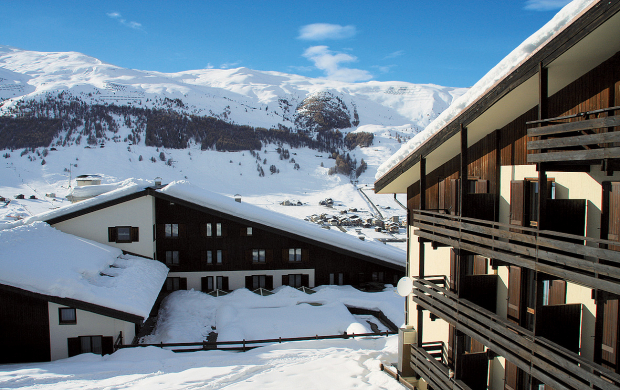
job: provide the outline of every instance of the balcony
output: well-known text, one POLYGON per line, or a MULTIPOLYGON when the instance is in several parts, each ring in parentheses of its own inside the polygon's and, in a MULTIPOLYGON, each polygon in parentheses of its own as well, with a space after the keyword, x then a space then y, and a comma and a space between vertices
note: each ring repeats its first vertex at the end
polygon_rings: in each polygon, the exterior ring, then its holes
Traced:
POLYGON ((429 241, 464 250, 506 263, 535 270, 596 289, 599 289, 620 295, 620 252, 604 248, 618 244, 618 242, 532 228, 522 227, 484 220, 463 217, 422 210, 412 210, 410 218, 412 224, 416 229, 414 234, 429 241))
POLYGON ((415 344, 411 345, 411 358, 410 362, 411 368, 423 378, 434 389, 442 389, 446 390, 450 389, 471 390, 462 380, 454 379, 452 373, 448 367, 445 358, 445 351, 442 352, 443 357, 438 356, 437 348, 446 349, 442 342, 432 342, 428 343, 424 343, 421 347, 415 344))
MULTIPOLYGON (((595 388, 617 390, 620 383, 620 376, 601 366, 589 361, 561 346, 543 337, 526 330, 482 308, 427 280, 415 279, 412 300, 438 317, 453 325, 466 335, 482 343, 495 353, 505 358, 527 373, 554 388, 574 389, 595 388)), ((453 380, 447 366, 429 354, 424 348, 412 345, 411 350, 411 367, 437 389, 460 389, 475 388, 471 383, 469 388, 464 381, 453 380)), ((484 354, 464 354, 472 359, 464 364, 482 367, 486 363, 480 359, 485 358, 484 354)))
MULTIPOLYGON (((620 126, 620 116, 595 117, 600 114, 606 114, 619 109, 619 106, 610 108, 586 112, 568 116, 528 122, 528 126, 541 126, 527 129, 528 138, 527 147, 528 151, 536 151, 527 156, 528 163, 586 164, 587 165, 620 158, 620 132, 615 127, 620 126)), ((618 170, 617 162, 614 167, 607 169, 618 170)))

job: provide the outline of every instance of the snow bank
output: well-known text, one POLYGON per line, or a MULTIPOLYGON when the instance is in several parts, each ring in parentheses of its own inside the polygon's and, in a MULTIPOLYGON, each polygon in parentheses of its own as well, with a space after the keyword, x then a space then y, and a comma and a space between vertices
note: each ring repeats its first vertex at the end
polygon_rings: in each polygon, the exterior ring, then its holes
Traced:
POLYGON ((103 306, 147 318, 167 275, 168 268, 160 262, 131 256, 124 256, 120 249, 109 246, 61 232, 42 222, 34 222, 30 224, 0 231, 0 283, 38 293, 64 298, 70 298, 103 306))
POLYGON ((379 179, 421 145, 454 119, 464 110, 504 78, 560 31, 568 25, 595 0, 574 0, 562 9, 546 24, 517 47, 493 68, 468 91, 456 100, 421 132, 414 137, 404 145, 378 168, 375 179, 379 179))
POLYGON ((369 325, 360 323, 348 310, 346 305, 382 311, 388 318, 398 326, 404 322, 404 299, 396 294, 393 288, 387 288, 384 292, 370 293, 360 291, 350 286, 320 286, 316 288, 317 293, 310 295, 288 286, 282 286, 274 290, 274 295, 260 296, 246 289, 239 289, 225 296, 215 297, 196 291, 178 291, 169 295, 162 304, 154 332, 141 341, 146 344, 156 343, 199 342, 206 339, 208 334, 213 331, 218 332, 218 341, 233 341, 299 337, 348 333, 370 333, 369 325))

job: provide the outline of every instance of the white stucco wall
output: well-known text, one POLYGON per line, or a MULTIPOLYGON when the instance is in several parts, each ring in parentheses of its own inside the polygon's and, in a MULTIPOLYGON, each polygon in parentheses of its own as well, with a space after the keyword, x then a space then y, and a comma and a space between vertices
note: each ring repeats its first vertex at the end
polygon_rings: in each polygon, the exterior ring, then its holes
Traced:
POLYGON ((255 275, 268 275, 273 276, 273 288, 282 286, 282 276, 292 274, 308 274, 310 288, 315 286, 315 269, 291 269, 283 270, 255 270, 233 271, 203 272, 170 272, 168 277, 178 277, 187 278, 187 290, 193 289, 199 291, 201 290, 201 277, 213 276, 215 284, 217 276, 229 277, 229 289, 234 290, 234 289, 245 288, 245 277, 255 275))
POLYGON ((131 343, 135 335, 135 323, 124 321, 108 317, 82 310, 76 309, 76 324, 59 325, 59 308, 68 306, 55 304, 49 301, 48 306, 51 356, 51 360, 63 359, 68 357, 68 338, 83 336, 112 336, 116 342, 120 332, 123 331, 123 342, 126 344, 131 343))
POLYGON ((580 355, 590 360, 594 360, 594 340, 595 330, 596 308, 595 300, 592 297, 592 289, 569 282, 567 282, 566 291, 566 303, 582 303, 581 328, 580 355))
POLYGON ((146 196, 112 206, 52 225, 61 231, 122 249, 146 257, 152 258, 155 251, 155 243, 153 235, 153 230, 155 211, 155 204, 153 196, 146 196), (130 226, 139 228, 139 242, 125 243, 108 242, 108 227, 130 226))

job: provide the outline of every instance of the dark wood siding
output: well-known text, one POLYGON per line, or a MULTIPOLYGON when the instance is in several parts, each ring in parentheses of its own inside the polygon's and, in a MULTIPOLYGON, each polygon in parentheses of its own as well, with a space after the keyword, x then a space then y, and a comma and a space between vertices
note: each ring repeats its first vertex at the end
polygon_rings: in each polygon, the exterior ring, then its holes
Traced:
POLYGON ((51 360, 50 349, 49 322, 48 301, 11 292, 0 290, 0 363, 14 363, 47 361, 51 360))
POLYGON ((519 324, 521 316, 520 317, 521 309, 521 268, 516 266, 509 266, 508 302, 507 315, 509 320, 513 321, 514 323, 519 324))
POLYGON ((598 305, 600 306, 597 315, 597 320, 602 322, 602 332, 600 344, 594 347, 600 349, 599 353, 601 357, 600 363, 604 366, 618 373, 618 330, 619 301, 617 297, 614 299, 606 299, 598 305))
POLYGON ((165 251, 178 250, 180 254, 179 265, 170 265, 171 272, 216 271, 228 271, 245 270, 266 271, 276 269, 292 270, 305 269, 315 269, 315 285, 329 284, 329 274, 345 273, 345 280, 357 282, 359 273, 370 275, 374 272, 383 272, 386 282, 404 276, 405 269, 400 270, 376 264, 348 255, 342 254, 321 246, 308 243, 297 239, 267 231, 254 226, 251 237, 241 232, 247 232, 247 227, 253 224, 249 221, 238 222, 215 210, 198 211, 178 203, 171 205, 169 201, 156 198, 157 244, 157 259, 165 263, 165 251), (165 238, 164 227, 165 223, 179 223, 179 237, 165 238), (253 249, 265 249, 265 263, 253 262, 251 254, 253 249), (288 248, 301 248, 301 261, 289 261, 288 248), (212 235, 207 238, 204 226, 207 222, 212 224, 212 235), (223 235, 219 238, 216 234, 216 223, 221 223, 223 235), (207 251, 212 251, 213 261, 210 265, 205 260, 207 251), (223 261, 218 265, 216 259, 218 249, 223 252, 223 261))

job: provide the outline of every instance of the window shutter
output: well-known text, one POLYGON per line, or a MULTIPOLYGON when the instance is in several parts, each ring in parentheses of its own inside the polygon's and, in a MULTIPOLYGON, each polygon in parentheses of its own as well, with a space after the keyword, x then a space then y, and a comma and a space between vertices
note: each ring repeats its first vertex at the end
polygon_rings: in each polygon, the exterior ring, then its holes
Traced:
POLYGON ((511 181, 510 208, 510 224, 520 226, 525 226, 527 218, 525 205, 526 205, 525 201, 527 197, 527 193, 526 188, 527 188, 527 184, 525 180, 518 180, 514 181, 511 181))
POLYGON ((438 183, 438 208, 441 213, 446 207, 445 196, 445 180, 440 180, 438 183))
POLYGON ((454 249, 450 249, 450 290, 454 292, 457 290, 457 274, 456 265, 457 267, 456 260, 456 254, 454 249))
MULTIPOLYGON (((620 241, 620 182, 611 183, 611 189, 609 193, 609 225, 607 239, 614 241, 620 241)), ((620 245, 610 245, 609 249, 613 250, 620 251, 620 245)))
POLYGON ((228 291, 229 289, 229 278, 227 277, 223 277, 222 280, 222 290, 224 290, 228 291))
POLYGON ((273 250, 269 249, 268 248, 265 252, 266 262, 272 262, 273 260, 273 250))
POLYGON ((114 341, 113 336, 105 336, 107 337, 102 337, 102 355, 111 354, 114 352, 114 341))
POLYGON ((602 304, 603 309, 601 346, 595 346, 601 350, 602 365, 616 371, 618 360, 617 354, 618 342, 618 313, 619 303, 618 299, 607 299, 602 304))
POLYGON ((240 236, 247 236, 247 228, 243 227, 241 228, 240 229, 240 236))
POLYGON ((448 343, 447 348, 447 362, 449 366, 453 367, 454 365, 454 359, 455 341, 455 333, 456 331, 454 326, 450 324, 449 327, 448 343))
POLYGON ((207 237, 206 223, 201 223, 200 226, 200 233, 202 237, 207 237))
POLYGON ((506 390, 518 390, 518 367, 514 364, 506 360, 505 365, 505 381, 504 385, 506 390))
POLYGON ((307 274, 302 274, 302 279, 301 277, 302 282, 302 286, 308 287, 312 287, 309 284, 309 275, 307 274))
POLYGON ((289 260, 289 250, 287 249, 283 249, 281 250, 282 254, 282 258, 281 258, 283 262, 285 262, 289 260))
POLYGON ((508 302, 507 315, 509 320, 519 324, 520 320, 521 292, 521 268, 516 266, 509 266, 508 302))
POLYGON ((108 242, 116 242, 117 238, 117 232, 115 227, 108 227, 108 242))
POLYGON ((182 290, 187 290, 187 278, 179 278, 179 289, 182 290))
POLYGON ((475 184, 475 193, 479 194, 480 193, 488 193, 488 180, 477 180, 475 184))
POLYGON ((486 258, 483 257, 478 255, 474 255, 473 258, 474 263, 473 266, 473 275, 486 275, 488 272, 487 263, 486 258))
POLYGON ((309 260, 309 250, 307 249, 302 249, 302 261, 304 261, 304 262, 309 260))
POLYGON ((282 275, 282 285, 285 286, 289 285, 289 275, 282 275))
POLYGON ((182 238, 186 237, 186 225, 184 224, 178 224, 178 235, 181 239, 182 238))
POLYGON ((246 276, 245 279, 245 287, 250 290, 254 289, 253 288, 253 280, 252 276, 246 276))
POLYGON ((79 337, 75 337, 73 338, 69 338, 67 339, 68 343, 68 357, 76 356, 77 355, 81 353, 81 345, 79 337))
POLYGON ((450 214, 454 215, 458 214, 458 184, 459 180, 457 179, 451 179, 450 182, 450 205, 449 210, 450 214))
POLYGON ((265 278, 265 288, 269 290, 272 290, 273 288, 273 276, 269 275, 268 274, 265 278))
POLYGON ((548 305, 558 305, 566 303, 566 281, 562 280, 553 280, 549 282, 548 305))
POLYGON ((137 227, 131 227, 131 240, 132 242, 136 242, 139 241, 139 228, 137 227))

